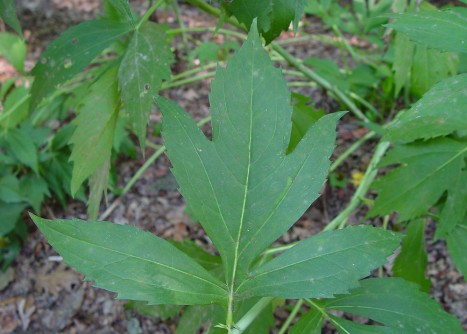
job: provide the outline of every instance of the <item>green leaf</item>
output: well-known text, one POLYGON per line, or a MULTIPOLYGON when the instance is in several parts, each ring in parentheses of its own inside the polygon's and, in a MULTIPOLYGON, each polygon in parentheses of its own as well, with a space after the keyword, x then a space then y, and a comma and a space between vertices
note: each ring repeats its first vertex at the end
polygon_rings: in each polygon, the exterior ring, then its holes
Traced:
POLYGON ((109 4, 115 12, 117 17, 123 21, 125 21, 131 24, 133 28, 137 25, 136 24, 137 16, 136 15, 129 4, 128 0, 106 0, 105 5, 109 4))
POLYGON ((263 0, 253 1, 233 0, 226 5, 227 10, 237 18, 239 22, 245 24, 246 27, 250 27, 254 19, 257 18, 259 32, 261 32, 267 43, 269 43, 281 34, 282 31, 287 31, 292 21, 295 31, 297 31, 299 21, 304 11, 307 0, 263 0))
POLYGON ((202 324, 207 322, 217 315, 222 311, 222 316, 224 316, 224 312, 219 306, 215 305, 202 305, 198 306, 190 306, 186 307, 178 323, 175 334, 190 334, 197 333, 202 324))
POLYGON ((28 133, 22 129, 14 128, 9 130, 5 136, 6 146, 9 151, 18 161, 27 166, 31 168, 34 172, 38 173, 38 155, 36 146, 34 144, 32 139, 28 133))
POLYGON ((315 310, 311 310, 303 315, 291 329, 289 333, 292 334, 320 334, 323 320, 324 319, 323 314, 315 310))
POLYGON ((408 281, 416 283, 420 286, 421 290, 425 292, 429 292, 431 284, 430 280, 426 278, 427 256, 425 245, 425 235, 424 235, 426 220, 419 220, 417 221, 413 221, 408 224, 404 238, 403 238, 401 251, 394 262, 393 269, 393 274, 394 276, 403 278, 408 281))
POLYGON ((394 72, 395 90, 395 96, 397 97, 402 87, 407 86, 409 80, 409 76, 412 66, 413 55, 415 46, 413 42, 411 42, 409 38, 403 34, 397 32, 395 35, 393 46, 394 44, 394 60, 392 68, 394 72))
POLYGON ((449 253, 457 269, 461 272, 464 277, 467 277, 467 259, 466 255, 467 251, 466 243, 467 237, 467 222, 465 219, 464 222, 457 225, 446 237, 447 244, 449 253))
POLYGON ((32 174, 28 174, 21 180, 20 185, 21 191, 25 199, 33 208, 37 212, 39 212, 43 201, 45 196, 50 197, 50 194, 47 183, 43 178, 37 175, 32 174))
POLYGON ((458 7, 453 10, 441 11, 424 11, 414 14, 405 13, 393 15, 394 21, 388 25, 396 30, 405 34, 410 37, 414 41, 442 51, 467 53, 467 9, 458 7))
POLYGON ((411 78, 411 89, 414 94, 421 96, 437 83, 451 75, 457 74, 457 67, 458 59, 457 55, 448 53, 443 53, 439 51, 428 48, 422 45, 416 45, 412 62, 413 62, 412 70, 410 80, 411 78))
POLYGON ((448 194, 439 218, 439 223, 437 227, 435 237, 439 238, 451 232, 456 226, 464 221, 467 209, 465 203, 467 203, 467 171, 463 170, 452 176, 455 179, 453 187, 448 190, 448 194))
POLYGON ((73 122, 76 128, 69 142, 74 145, 71 153, 70 160, 74 162, 71 183, 71 194, 75 194, 84 180, 90 176, 110 158, 114 131, 120 105, 116 78, 117 72, 116 68, 112 68, 106 72, 90 87, 90 91, 85 99, 77 117, 73 122))
POLYGON ((132 38, 121 64, 118 75, 119 85, 122 95, 123 104, 126 114, 128 114, 130 123, 138 138, 143 151, 146 139, 146 130, 152 105, 152 97, 158 94, 159 89, 163 80, 169 80, 171 73, 170 68, 173 58, 164 28, 151 22, 145 22, 140 29, 135 32, 132 38))
POLYGON ((289 156, 285 154, 290 138, 292 108, 290 104, 290 94, 279 70, 273 67, 261 44, 254 24, 246 42, 225 68, 218 68, 211 89, 210 101, 211 107, 213 142, 207 139, 187 113, 174 103, 160 97, 157 101, 163 114, 163 134, 168 154, 173 165, 173 171, 191 211, 201 223, 221 255, 226 271, 227 284, 236 287, 246 278, 250 265, 257 256, 292 225, 317 197, 326 176, 335 137, 335 125, 342 112, 325 116, 312 126, 293 152, 289 156))
POLYGON ((424 213, 437 202, 444 192, 454 186, 459 172, 464 167, 464 157, 467 151, 467 143, 445 138, 441 138, 422 142, 416 142, 411 144, 395 146, 382 161, 382 165, 402 164, 379 179, 374 184, 374 188, 378 190, 378 195, 369 213, 370 217, 389 214, 394 211, 399 212, 401 221, 418 217, 424 213))
POLYGON ((202 266, 207 270, 211 272, 211 271, 216 270, 222 267, 222 263, 220 257, 211 254, 206 251, 199 246, 194 242, 190 240, 186 240, 182 242, 172 242, 172 245, 183 252, 189 256, 202 266))
POLYGON ((391 232, 369 226, 362 225, 334 231, 325 232, 301 241, 295 246, 264 265, 254 270, 249 274, 251 278, 239 287, 238 293, 250 296, 270 296, 295 299, 304 298, 327 298, 339 293, 345 293, 351 288, 358 286, 358 280, 370 274, 371 270, 387 262, 387 258, 399 245, 400 238, 391 232))
POLYGON ((310 105, 311 100, 307 97, 297 93, 292 93, 292 102, 293 106, 292 119, 292 127, 290 140, 287 152, 293 151, 297 145, 304 136, 310 127, 326 114, 321 110, 315 110, 313 106, 314 105, 310 105))
POLYGON ((125 309, 130 309, 148 317, 164 320, 171 318, 179 314, 183 306, 177 305, 149 305, 143 302, 137 301, 128 301, 125 305, 125 309))
POLYGON ((18 72, 23 73, 24 63, 26 56, 27 49, 23 39, 15 35, 8 33, 0 33, 0 56, 2 56, 16 68, 18 72))
POLYGON ((341 73, 339 68, 335 62, 329 59, 325 59, 316 57, 310 57, 305 60, 304 64, 308 65, 314 68, 322 77, 328 81, 333 85, 334 85, 344 92, 349 90, 350 84, 343 74, 341 73))
POLYGON ((24 201, 24 197, 22 193, 21 193, 19 180, 12 174, 8 174, 0 178, 0 200, 7 203, 16 203, 24 201))
POLYGON ((467 74, 461 74, 441 81, 431 89, 411 108, 402 114, 392 123, 387 128, 383 139, 393 142, 407 142, 419 139, 428 139, 439 136, 444 136, 452 133, 455 131, 461 131, 467 129, 467 112, 465 107, 467 104, 467 74))
POLYGON ((226 295, 225 286, 189 257, 174 247, 168 242, 149 233, 127 225, 118 225, 107 222, 90 222, 75 220, 48 220, 32 215, 30 216, 52 245, 64 258, 69 264, 85 274, 87 279, 95 281, 95 286, 117 292, 119 299, 126 299, 146 301, 150 304, 207 304, 225 301, 226 295))
POLYGON ((99 212, 101 200, 104 193, 105 195, 107 191, 109 177, 110 167, 110 156, 103 164, 96 169, 92 175, 89 180, 90 194, 89 192, 88 207, 87 212, 89 220, 96 220, 99 212))
POLYGON ((0 16, 4 22, 12 28, 16 33, 22 37, 22 31, 21 26, 16 14, 15 1, 13 0, 4 0, 0 1, 0 16))
POLYGON ((0 200, 0 236, 3 236, 10 232, 14 229, 17 222, 22 212, 27 206, 25 203, 6 203, 0 200))
POLYGON ((41 100, 54 90, 59 85, 64 83, 82 70, 98 55, 106 48, 121 37, 129 32, 132 28, 131 24, 114 21, 106 20, 95 20, 82 23, 69 29, 51 43, 46 50, 41 56, 38 62, 32 71, 35 79, 31 89, 31 108, 35 108, 41 100))
POLYGON ((340 334, 347 334, 351 333, 360 334, 396 334, 394 331, 387 327, 374 325, 375 326, 361 324, 337 317, 329 313, 329 317, 332 323, 337 329, 340 334))
POLYGON ((355 289, 349 294, 339 296, 326 302, 326 309, 342 311, 369 318, 382 324, 391 330, 379 331, 377 333, 450 333, 454 334, 459 333, 463 333, 458 320, 441 309, 440 305, 430 298, 428 294, 420 292, 416 284, 407 282, 399 278, 378 278, 374 279, 368 279, 361 282, 361 287, 355 289))
POLYGON ((29 111, 29 90, 23 86, 19 86, 14 89, 8 94, 4 103, 4 108, 2 113, 0 113, 0 126, 5 129, 10 129, 15 128, 23 122, 28 115, 29 111))

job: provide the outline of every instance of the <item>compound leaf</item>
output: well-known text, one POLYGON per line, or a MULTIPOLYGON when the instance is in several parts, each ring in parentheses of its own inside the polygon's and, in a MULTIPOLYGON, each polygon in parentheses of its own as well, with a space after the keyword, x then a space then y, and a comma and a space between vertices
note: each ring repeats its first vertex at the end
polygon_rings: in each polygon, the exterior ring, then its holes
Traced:
POLYGON ((453 10, 441 11, 424 11, 414 14, 405 13, 393 15, 394 21, 388 25, 400 32, 404 33, 416 42, 444 51, 455 52, 460 52, 467 53, 467 9, 458 7, 453 10))
POLYGON ((370 274, 371 270, 385 263, 388 257, 399 245, 400 238, 391 232, 369 226, 356 226, 344 229, 322 233, 299 242, 298 244, 264 265, 254 270, 250 274, 251 278, 238 288, 238 293, 250 296, 270 296, 286 298, 327 298, 339 293, 345 293, 351 288, 358 286, 358 280, 370 274))
POLYGON ((48 220, 32 215, 30 216, 52 245, 64 258, 67 263, 84 273, 88 280, 94 280, 95 286, 119 293, 117 298, 146 301, 150 304, 207 304, 224 301, 226 295, 225 286, 192 259, 163 239, 128 225, 119 225, 108 222, 89 222, 77 220, 48 220))
POLYGON ((98 55, 106 48, 121 37, 126 34, 132 29, 132 25, 128 23, 101 19, 84 22, 69 29, 51 43, 46 50, 41 56, 38 62, 31 72, 35 77, 31 90, 31 108, 35 108, 40 101, 56 88, 56 86, 64 83, 82 70, 98 55))
POLYGON ((429 90, 413 107, 400 115, 386 130, 384 139, 393 142, 409 142, 418 139, 427 139, 439 136, 449 135, 453 132, 467 129, 467 111, 465 107, 467 104, 467 74, 461 74, 449 78, 442 81, 429 90))
POLYGON ((86 97, 80 110, 79 114, 73 122, 76 128, 69 142, 74 145, 69 159, 74 162, 71 183, 71 193, 75 194, 84 180, 90 176, 101 166, 110 159, 114 131, 120 105, 116 77, 117 72, 116 68, 112 68, 103 74, 90 88, 90 92, 86 97))
POLYGON ((170 66, 173 61, 173 57, 169 46, 167 42, 167 36, 162 26, 149 22, 145 22, 134 34, 129 45, 121 64, 118 75, 119 85, 122 95, 122 99, 124 108, 129 117, 130 123, 138 138, 143 151, 146 138, 146 130, 152 105, 152 96, 157 94, 163 80, 169 80, 171 75, 170 66))
POLYGON ((290 104, 290 94, 279 70, 274 67, 263 49, 254 22, 247 40, 239 51, 229 62, 227 68, 218 68, 210 96, 213 142, 207 139, 187 113, 174 103, 161 97, 157 100, 163 115, 163 133, 168 155, 173 165, 173 172, 192 213, 199 220, 219 251, 223 260, 228 284, 233 286, 245 279, 251 263, 260 253, 292 225, 318 196, 329 166, 329 158, 334 146, 336 123, 342 112, 323 117, 313 125, 292 153, 285 155, 290 140, 292 108, 290 104))
POLYGON ((425 247, 425 233, 424 235, 426 221, 422 220, 413 221, 408 224, 402 244, 401 251, 394 262, 393 269, 393 275, 418 284, 422 291, 429 292, 431 284, 431 280, 427 279, 425 274, 427 265, 427 255, 425 247))
POLYGON ((134 28, 135 26, 137 17, 129 4, 128 0, 107 0, 104 6, 108 4, 109 5, 110 5, 115 12, 117 18, 127 22, 131 24, 134 28))
POLYGON ((433 206, 445 191, 452 188, 455 184, 458 174, 464 166, 464 157, 467 151, 467 143, 447 138, 440 138, 422 142, 416 142, 411 144, 395 146, 382 161, 382 165, 402 164, 375 182, 374 188, 378 190, 378 195, 368 216, 385 215, 397 210, 400 215, 400 220, 409 220, 417 217, 426 212, 429 207, 433 206))
MULTIPOLYGON (((377 333, 458 333, 463 333, 458 320, 441 309, 440 305, 430 298, 429 295, 419 291, 418 285, 403 280, 399 278, 376 278, 361 281, 361 287, 352 290, 350 294, 342 295, 327 301, 325 306, 328 311, 329 309, 346 312, 369 318, 382 324, 388 329, 386 331, 381 329, 377 333)), ((374 331, 367 331, 374 334, 374 331)))

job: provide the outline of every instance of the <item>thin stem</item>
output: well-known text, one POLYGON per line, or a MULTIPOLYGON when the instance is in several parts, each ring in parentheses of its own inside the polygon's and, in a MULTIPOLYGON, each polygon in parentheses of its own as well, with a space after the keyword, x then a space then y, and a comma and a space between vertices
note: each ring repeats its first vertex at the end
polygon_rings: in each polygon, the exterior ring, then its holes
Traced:
MULTIPOLYGON (((172 6, 179 25, 181 29, 185 29, 185 25, 182 18, 180 11, 179 5, 177 0, 173 0, 172 2, 172 6)), ((189 52, 188 39, 185 31, 184 31, 181 33, 182 37, 182 41, 185 52, 187 55, 189 52)))
POLYGON ((163 0, 158 0, 148 9, 144 15, 140 20, 136 26, 136 30, 140 30, 139 29, 143 23, 145 23, 159 6, 165 1, 163 0))
POLYGON ((271 302, 274 298, 270 297, 266 297, 259 300, 236 324, 234 329, 232 329, 232 334, 240 334, 248 328, 248 327, 258 316, 271 302))
POLYGON ((222 29, 218 29, 214 27, 194 27, 192 28, 181 28, 171 29, 167 30, 167 34, 170 35, 182 34, 186 32, 209 32, 218 33, 223 35, 227 35, 239 38, 243 40, 246 39, 246 35, 235 31, 221 28, 222 29))
POLYGON ((323 231, 333 230, 338 227, 343 228, 346 223, 348 218, 358 205, 360 204, 361 200, 366 194, 370 186, 377 174, 378 170, 377 166, 380 161, 389 147, 390 143, 388 142, 381 142, 376 146, 375 152, 373 156, 362 180, 359 186, 353 195, 349 204, 346 208, 325 227, 323 231))
POLYGON ((204 66, 200 67, 198 67, 188 70, 172 76, 171 81, 175 81, 181 79, 190 75, 198 73, 209 69, 216 68, 218 65, 223 63, 215 63, 217 64, 211 63, 213 64, 208 64, 204 66))
POLYGON ((350 97, 359 102, 372 112, 374 115, 378 116, 379 114, 379 113, 373 105, 363 98, 357 94, 353 92, 351 92, 349 93, 350 97))
POLYGON ((170 82, 162 84, 161 89, 161 90, 166 89, 172 88, 195 82, 204 79, 212 77, 215 75, 215 71, 211 71, 213 72, 210 72, 192 77, 186 79, 175 81, 170 82))
POLYGON ((375 136, 375 132, 371 131, 351 145, 345 152, 340 155, 339 156, 332 164, 329 170, 329 174, 336 170, 339 165, 343 163, 347 158, 365 142, 371 138, 375 136))
POLYGON ((370 122, 368 118, 364 114, 353 102, 352 100, 337 87, 326 80, 318 74, 304 65, 299 60, 289 53, 277 43, 273 42, 270 44, 271 48, 285 59, 288 63, 296 68, 300 71, 307 77, 313 80, 317 83, 322 87, 330 91, 340 100, 345 104, 354 115, 366 123, 370 122))
POLYGON ((299 299, 301 300, 298 300, 293 309, 284 323, 280 329, 278 333, 279 334, 285 334, 290 325, 295 318, 304 302, 303 299, 299 299))

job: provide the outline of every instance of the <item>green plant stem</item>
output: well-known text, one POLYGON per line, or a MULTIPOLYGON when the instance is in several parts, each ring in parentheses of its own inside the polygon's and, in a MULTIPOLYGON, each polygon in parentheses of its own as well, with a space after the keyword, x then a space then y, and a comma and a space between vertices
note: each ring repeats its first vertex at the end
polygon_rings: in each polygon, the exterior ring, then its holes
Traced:
POLYGON ((304 302, 303 299, 299 299, 301 300, 298 300, 291 312, 284 323, 281 327, 278 333, 279 334, 285 334, 289 327, 292 322, 295 318, 304 302))
POLYGON ((343 228, 345 225, 349 216, 355 209, 359 204, 366 194, 370 186, 377 174, 378 170, 377 166, 380 161, 389 147, 390 143, 388 142, 380 142, 377 146, 374 153, 369 165, 360 184, 357 189, 353 195, 349 204, 346 208, 325 227, 323 231, 332 230, 336 228, 343 228))
POLYGON ((217 29, 214 27, 194 27, 192 28, 181 28, 171 29, 167 31, 168 36, 169 35, 173 35, 180 34, 187 32, 209 32, 218 33, 224 35, 232 36, 244 40, 246 39, 246 35, 232 30, 226 29, 217 29))
POLYGON ((204 66, 200 67, 198 67, 188 70, 172 76, 171 81, 175 81, 191 75, 194 74, 210 69, 215 68, 219 65, 218 64, 223 64, 221 63, 215 63, 217 64, 212 63, 213 64, 208 64, 204 66))
POLYGON ((161 90, 166 89, 172 88, 195 82, 204 79, 212 77, 215 75, 215 71, 211 71, 213 72, 210 72, 192 77, 186 79, 165 83, 161 85, 161 90))
POLYGON ((331 92, 343 103, 345 104, 354 115, 366 123, 370 122, 368 118, 364 114, 353 102, 347 95, 343 93, 340 89, 333 85, 318 74, 309 68, 302 64, 299 60, 289 53, 277 43, 273 42, 270 45, 273 50, 285 59, 288 63, 296 68, 304 74, 305 76, 314 81, 322 87, 331 92))
POLYGON ((347 158, 365 142, 375 136, 375 132, 371 131, 366 134, 366 135, 359 139, 354 143, 333 162, 329 170, 329 174, 336 170, 339 165, 343 163, 347 158))
POLYGON ((136 30, 138 30, 141 26, 141 25, 147 21, 154 12, 164 1, 165 0, 158 0, 148 9, 144 15, 140 20, 136 26, 136 30))
POLYGON ((271 303, 274 298, 272 297, 266 297, 259 300, 241 319, 235 324, 235 328, 232 329, 231 333, 234 334, 240 334, 248 328, 248 327, 266 307, 271 303))
POLYGON ((375 115, 377 116, 380 115, 379 113, 373 105, 360 96, 353 92, 350 92, 349 95, 350 97, 359 102, 363 105, 375 115))
MULTIPOLYGON (((179 5, 177 0, 172 0, 172 6, 178 22, 178 24, 181 29, 185 29, 185 25, 182 18, 180 11, 179 5)), ((185 50, 185 53, 188 54, 189 52, 188 40, 187 35, 185 31, 184 30, 181 34, 182 36, 182 40, 183 46, 185 50)))

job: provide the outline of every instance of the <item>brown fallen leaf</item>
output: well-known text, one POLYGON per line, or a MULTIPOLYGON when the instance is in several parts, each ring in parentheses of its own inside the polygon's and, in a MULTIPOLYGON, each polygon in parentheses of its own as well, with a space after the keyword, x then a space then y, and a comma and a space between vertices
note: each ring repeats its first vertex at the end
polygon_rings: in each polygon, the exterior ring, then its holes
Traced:
POLYGON ((81 281, 79 275, 74 271, 61 262, 56 268, 52 269, 51 268, 54 264, 48 265, 41 269, 35 278, 35 289, 40 292, 43 291, 57 297, 59 291, 63 289, 70 290, 81 281))

